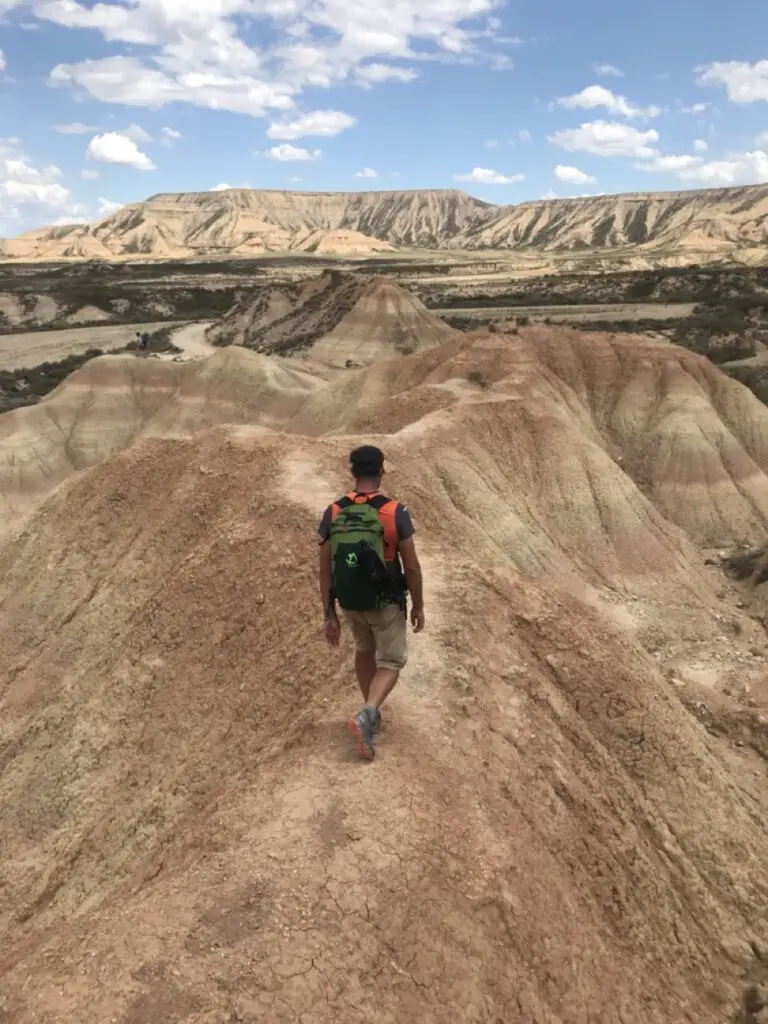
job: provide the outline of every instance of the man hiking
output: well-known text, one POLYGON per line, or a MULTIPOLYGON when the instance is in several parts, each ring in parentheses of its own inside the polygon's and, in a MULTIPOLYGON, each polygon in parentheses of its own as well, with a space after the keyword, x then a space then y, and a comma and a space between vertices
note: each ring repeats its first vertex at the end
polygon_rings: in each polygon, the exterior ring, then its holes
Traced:
POLYGON ((361 446, 350 453, 350 466, 355 489, 326 508, 319 525, 320 547, 320 588, 325 616, 324 635, 331 648, 339 645, 341 626, 336 610, 337 600, 352 631, 356 649, 355 658, 356 675, 365 704, 362 710, 347 722, 361 756, 371 761, 375 755, 374 738, 381 725, 380 707, 394 687, 407 659, 407 625, 406 594, 410 592, 412 603, 410 618, 415 633, 425 626, 422 574, 414 543, 414 527, 406 507, 380 493, 384 465, 384 454, 374 446, 361 446))

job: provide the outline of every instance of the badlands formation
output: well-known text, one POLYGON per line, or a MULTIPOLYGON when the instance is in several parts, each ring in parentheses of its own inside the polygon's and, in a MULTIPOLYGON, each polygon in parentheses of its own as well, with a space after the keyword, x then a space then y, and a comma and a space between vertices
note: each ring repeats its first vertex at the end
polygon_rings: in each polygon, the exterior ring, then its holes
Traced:
MULTIPOLYGON (((768 408, 702 357, 648 338, 539 327, 431 335, 409 355, 399 352, 401 320, 383 302, 375 360, 360 369, 339 369, 331 339, 345 315, 293 359, 230 345, 185 362, 111 355, 92 360, 37 405, 0 416, 0 603, 0 1020, 5 1024, 212 1024, 224 1021, 317 1024, 499 1022, 506 1024, 760 1024, 768 962, 767 654, 759 572, 740 582, 723 574, 718 553, 744 541, 763 542, 768 521, 768 408), (417 525, 427 587, 427 632, 413 639, 411 661, 386 710, 378 759, 367 766, 350 757, 342 722, 357 705, 349 641, 330 654, 320 636, 314 530, 320 509, 345 486, 345 454, 361 440, 381 444, 388 458, 387 488, 407 502, 417 525)), ((258 315, 299 316, 311 297, 275 293, 255 311, 245 303, 211 333, 248 342, 258 315)), ((358 303, 386 285, 364 281, 358 303)), ((317 278, 316 296, 342 295, 317 278)))
POLYGON ((15 239, 0 242, 0 258, 15 260, 55 260, 69 258, 173 258, 259 255, 276 252, 364 255, 420 250, 444 250, 447 255, 470 250, 577 256, 589 252, 635 256, 639 268, 648 257, 668 265, 725 259, 763 265, 768 234, 768 185, 667 193, 639 193, 524 202, 517 205, 492 205, 457 190, 437 190, 319 193, 242 189, 197 193, 161 194, 127 206, 94 224, 56 226, 33 230, 15 239))
POLYGON ((386 278, 330 271, 299 283, 264 289, 246 295, 216 324, 207 333, 212 344, 237 344, 266 353, 305 352, 315 361, 334 367, 359 367, 396 354, 408 354, 431 347, 452 337, 456 332, 438 316, 430 312, 416 296, 386 278))

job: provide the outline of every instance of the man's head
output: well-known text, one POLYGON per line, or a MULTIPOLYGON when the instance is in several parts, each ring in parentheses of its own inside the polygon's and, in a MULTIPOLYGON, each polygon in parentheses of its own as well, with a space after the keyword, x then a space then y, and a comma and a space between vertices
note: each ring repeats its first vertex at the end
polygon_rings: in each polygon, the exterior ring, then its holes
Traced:
POLYGON ((379 484, 383 475, 384 455, 380 449, 374 446, 364 445, 350 452, 350 468, 352 476, 357 482, 362 481, 379 484))

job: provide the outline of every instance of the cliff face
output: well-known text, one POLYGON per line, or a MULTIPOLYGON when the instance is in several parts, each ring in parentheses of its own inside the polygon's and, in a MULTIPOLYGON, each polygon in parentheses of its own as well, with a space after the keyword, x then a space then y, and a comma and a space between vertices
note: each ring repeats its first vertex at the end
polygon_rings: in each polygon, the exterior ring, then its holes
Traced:
POLYGON ((736 252, 748 262, 761 262, 768 235, 768 184, 730 189, 602 196, 567 200, 545 200, 512 206, 494 206, 455 190, 316 193, 237 189, 217 192, 162 194, 124 208, 97 223, 39 229, 0 244, 0 257, 11 259, 146 257, 158 258, 291 252, 367 254, 401 248, 490 250, 521 249, 556 253, 625 250, 673 256, 685 252, 697 252, 709 258, 736 252))
POLYGON ((731 246, 748 247, 764 245, 768 239, 768 185, 738 188, 669 193, 626 194, 564 200, 545 200, 498 208, 487 216, 482 224, 468 228, 459 242, 452 239, 449 244, 460 244, 462 248, 493 248, 527 247, 552 251, 579 249, 606 249, 642 246, 657 247, 726 249, 731 246))

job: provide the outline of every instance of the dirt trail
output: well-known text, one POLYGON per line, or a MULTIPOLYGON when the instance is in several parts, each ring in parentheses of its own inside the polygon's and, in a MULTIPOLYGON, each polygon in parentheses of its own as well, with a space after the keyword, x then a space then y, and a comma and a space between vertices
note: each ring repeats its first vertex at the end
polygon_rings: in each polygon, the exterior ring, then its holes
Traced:
POLYGON ((193 359, 208 358, 217 352, 217 348, 212 345, 205 340, 205 333, 212 323, 206 322, 189 324, 174 332, 171 338, 172 343, 182 349, 185 355, 193 359))

